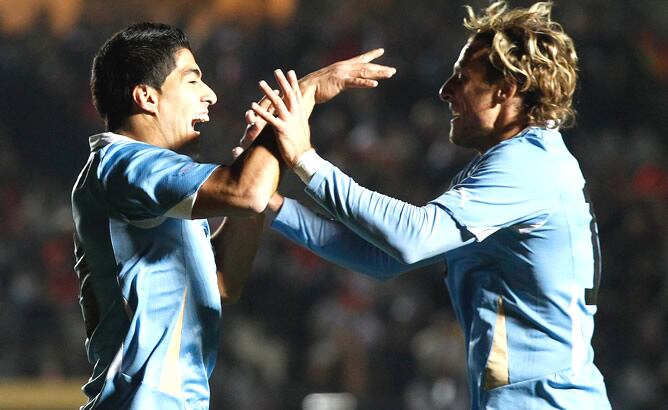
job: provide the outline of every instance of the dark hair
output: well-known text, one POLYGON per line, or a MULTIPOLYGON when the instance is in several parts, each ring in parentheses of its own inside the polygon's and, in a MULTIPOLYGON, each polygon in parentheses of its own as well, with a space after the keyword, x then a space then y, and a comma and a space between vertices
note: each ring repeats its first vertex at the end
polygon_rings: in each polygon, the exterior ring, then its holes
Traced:
POLYGON ((130 26, 112 36, 97 52, 93 61, 90 85, 93 102, 98 112, 105 121, 108 130, 117 129, 130 114, 132 109, 132 93, 135 86, 143 84, 159 89, 166 78, 176 67, 175 52, 181 49, 190 49, 190 45, 184 32, 177 28, 157 23, 138 23, 130 26))

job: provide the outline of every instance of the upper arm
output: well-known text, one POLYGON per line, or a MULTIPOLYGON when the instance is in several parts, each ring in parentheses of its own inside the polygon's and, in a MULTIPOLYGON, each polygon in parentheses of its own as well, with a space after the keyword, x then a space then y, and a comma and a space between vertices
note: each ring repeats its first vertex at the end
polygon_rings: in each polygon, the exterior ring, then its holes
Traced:
POLYGON ((190 218, 192 200, 202 184, 217 167, 213 164, 203 164, 195 162, 188 157, 169 150, 140 143, 112 144, 104 150, 98 170, 98 175, 109 205, 127 220, 145 220, 165 215, 183 218, 190 218))
POLYGON ((245 189, 236 177, 233 171, 230 167, 221 167, 213 171, 209 178, 202 184, 197 193, 197 196, 193 205, 193 215, 196 217, 209 217, 223 215, 227 216, 236 215, 253 214, 260 211, 254 209, 255 205, 252 201, 247 199, 253 194, 249 189, 245 189))
POLYGON ((513 150, 506 149, 491 153, 472 169, 469 175, 463 177, 444 194, 432 202, 447 211, 457 223, 474 235, 480 241, 498 230, 533 218, 540 215, 548 215, 553 205, 559 188, 551 181, 555 181, 548 160, 539 150, 528 147, 519 147, 513 150))

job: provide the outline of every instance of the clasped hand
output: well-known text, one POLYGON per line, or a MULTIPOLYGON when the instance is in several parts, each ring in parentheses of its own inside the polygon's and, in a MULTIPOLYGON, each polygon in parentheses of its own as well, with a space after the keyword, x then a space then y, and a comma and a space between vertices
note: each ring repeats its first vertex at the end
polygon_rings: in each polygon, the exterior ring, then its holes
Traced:
MULTIPOLYGON (((288 79, 278 69, 275 73, 283 98, 288 97, 287 91, 289 87, 292 101, 283 101, 284 105, 282 113, 277 112, 274 102, 281 100, 278 96, 279 90, 271 90, 265 82, 261 82, 260 87, 265 95, 253 109, 246 112, 245 116, 247 127, 243 137, 240 142, 241 146, 234 149, 232 154, 236 157, 251 144, 264 127, 269 119, 277 118, 281 120, 280 126, 284 133, 282 137, 278 136, 282 154, 290 156, 283 158, 289 166, 294 166, 294 162, 300 154, 311 148, 309 131, 307 121, 315 104, 327 102, 345 90, 351 88, 375 88, 378 84, 378 80, 390 78, 395 74, 396 69, 392 67, 371 63, 371 61, 383 55, 385 50, 378 48, 347 60, 337 62, 309 74, 298 81, 296 89, 294 82, 288 79), (295 110, 297 106, 301 107, 302 113, 297 118, 295 110), (258 110, 263 111, 272 117, 263 117, 258 110), (300 130, 298 135, 293 136, 286 134, 300 130), (298 121, 306 122, 297 126, 298 121), (281 75, 283 80, 278 80, 281 75), (275 118, 273 114, 279 114, 275 118), (300 92, 298 97, 297 88, 300 92)), ((277 135, 281 132, 278 128, 277 135)))
POLYGON ((281 92, 283 99, 263 81, 258 84, 273 107, 273 115, 264 107, 257 103, 252 103, 252 110, 262 119, 274 127, 280 152, 288 167, 293 168, 301 154, 311 149, 310 138, 310 131, 308 123, 308 115, 304 109, 303 96, 295 72, 291 70, 286 78, 282 71, 278 69, 274 73, 281 92))

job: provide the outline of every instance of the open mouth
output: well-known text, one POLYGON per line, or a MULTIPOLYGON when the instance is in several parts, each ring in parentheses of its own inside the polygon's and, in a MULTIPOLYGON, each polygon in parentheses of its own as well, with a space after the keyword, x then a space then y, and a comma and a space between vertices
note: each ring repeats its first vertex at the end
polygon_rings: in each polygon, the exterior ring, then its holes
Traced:
POLYGON ((461 114, 457 111, 458 110, 453 109, 453 107, 451 103, 449 107, 450 108, 451 114, 451 121, 453 121, 459 118, 461 114))
POLYGON ((207 113, 200 113, 191 121, 191 125, 194 131, 195 130, 198 134, 199 132, 196 127, 198 126, 198 125, 209 121, 209 117, 207 113))

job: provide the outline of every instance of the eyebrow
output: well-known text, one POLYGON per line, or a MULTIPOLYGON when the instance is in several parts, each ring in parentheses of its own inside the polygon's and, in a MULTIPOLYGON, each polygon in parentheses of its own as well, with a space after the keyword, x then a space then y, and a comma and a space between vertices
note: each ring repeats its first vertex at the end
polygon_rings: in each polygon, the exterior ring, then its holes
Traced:
POLYGON ((182 71, 182 77, 185 77, 191 74, 194 74, 199 78, 203 77, 201 71, 197 68, 190 68, 182 71))

